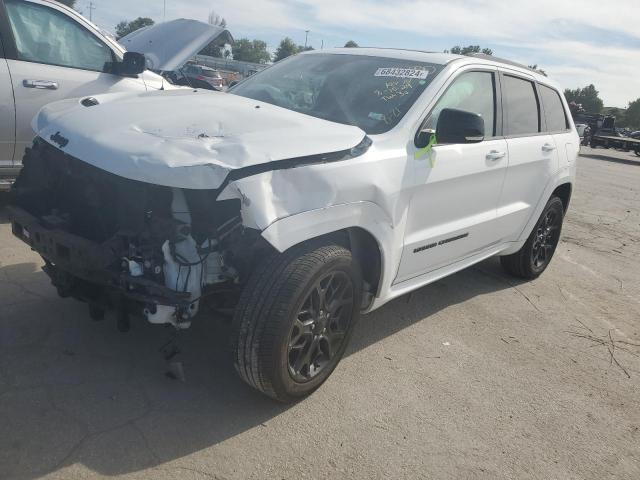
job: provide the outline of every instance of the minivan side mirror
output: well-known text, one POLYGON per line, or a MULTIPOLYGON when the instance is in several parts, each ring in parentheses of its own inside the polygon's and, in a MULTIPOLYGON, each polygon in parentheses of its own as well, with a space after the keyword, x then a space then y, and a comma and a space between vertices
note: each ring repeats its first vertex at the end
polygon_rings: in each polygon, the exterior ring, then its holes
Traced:
POLYGON ((440 144, 463 144, 478 143, 484 141, 485 131, 484 119, 478 114, 462 110, 447 108, 441 111, 437 123, 436 132, 437 142, 440 144))
POLYGON ((123 75, 136 75, 140 74, 144 72, 146 68, 146 60, 145 55, 140 53, 134 52, 125 52, 124 54, 123 61, 117 65, 117 73, 123 75))

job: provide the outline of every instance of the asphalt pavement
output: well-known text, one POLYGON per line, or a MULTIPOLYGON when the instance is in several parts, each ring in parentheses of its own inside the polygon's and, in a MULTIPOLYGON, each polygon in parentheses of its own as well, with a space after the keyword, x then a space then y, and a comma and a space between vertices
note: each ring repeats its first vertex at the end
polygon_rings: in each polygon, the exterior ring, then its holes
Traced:
POLYGON ((640 479, 640 157, 628 153, 584 148, 578 164, 578 182, 555 259, 542 277, 528 284, 505 275, 494 258, 394 301, 360 320, 347 355, 327 383, 311 397, 293 406, 279 405, 253 391, 236 377, 226 349, 226 319, 208 315, 180 337, 186 383, 166 377, 167 365, 158 350, 171 336, 168 329, 136 321, 128 335, 117 332, 112 316, 99 323, 89 319, 86 305, 59 298, 42 271, 40 258, 12 236, 5 216, 0 212, 0 479, 64 479, 118 477, 136 479, 385 479, 640 479))

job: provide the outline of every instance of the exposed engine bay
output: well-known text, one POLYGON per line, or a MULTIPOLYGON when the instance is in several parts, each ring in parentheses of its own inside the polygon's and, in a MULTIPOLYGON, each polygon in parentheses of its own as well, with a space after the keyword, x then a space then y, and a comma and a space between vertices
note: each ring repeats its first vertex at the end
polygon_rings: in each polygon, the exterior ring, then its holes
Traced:
POLYGON ((165 187, 127 179, 104 171, 72 157, 41 140, 37 140, 25 158, 23 170, 12 191, 13 199, 10 213, 14 234, 27 243, 45 259, 44 269, 61 296, 77 298, 89 304, 92 316, 102 316, 107 309, 116 309, 122 330, 127 328, 129 315, 142 315, 153 324, 170 324, 179 329, 188 328, 200 309, 201 301, 219 296, 223 302, 234 301, 259 255, 270 247, 260 236, 259 231, 243 227, 238 199, 217 201, 220 190, 194 190, 165 187))

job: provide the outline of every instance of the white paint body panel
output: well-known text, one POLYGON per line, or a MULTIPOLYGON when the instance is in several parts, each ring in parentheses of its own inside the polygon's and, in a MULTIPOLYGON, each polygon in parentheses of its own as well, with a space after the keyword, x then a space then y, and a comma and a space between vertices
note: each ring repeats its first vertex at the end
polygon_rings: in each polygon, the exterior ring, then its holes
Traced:
MULTIPOLYGON (((514 73, 550 85, 549 80, 528 70, 483 59, 391 50, 358 49, 358 54, 448 63, 395 128, 384 134, 370 136, 373 144, 365 154, 345 160, 267 171, 229 182, 218 199, 240 198, 244 226, 260 230, 264 238, 281 252, 305 240, 351 227, 363 229, 375 239, 380 251, 382 272, 376 297, 367 310, 372 310, 394 298, 493 255, 516 252, 526 240, 553 190, 560 185, 574 182, 578 140, 574 125, 561 135, 542 135, 511 143, 505 138, 488 139, 478 144, 435 146, 433 167, 426 159, 415 160, 416 149, 413 139, 425 117, 444 90, 462 72, 476 67, 514 73), (417 255, 413 252, 418 246, 462 233, 469 233, 468 238, 417 255), (505 151, 505 156, 495 162, 485 156, 492 150, 505 151), (549 141, 560 147, 550 152, 543 152, 540 147, 549 141)), ((365 133, 356 127, 332 123, 226 93, 177 93, 100 96, 101 106, 86 108, 67 102, 44 108, 34 127, 45 140, 58 131, 70 141, 64 151, 107 171, 136 180, 183 188, 218 188, 231 170, 280 160, 349 149, 359 144, 365 133)), ((330 50, 323 53, 350 54, 354 51, 330 50)))
POLYGON ((220 92, 183 89, 170 92, 156 92, 139 94, 94 96, 101 104, 89 108, 81 106, 77 100, 70 100, 45 107, 34 121, 34 131, 47 141, 58 132, 70 141, 63 151, 111 173, 135 180, 179 188, 212 189, 219 188, 231 170, 274 161, 351 149, 360 143, 366 135, 359 128, 325 121, 268 104, 220 92))

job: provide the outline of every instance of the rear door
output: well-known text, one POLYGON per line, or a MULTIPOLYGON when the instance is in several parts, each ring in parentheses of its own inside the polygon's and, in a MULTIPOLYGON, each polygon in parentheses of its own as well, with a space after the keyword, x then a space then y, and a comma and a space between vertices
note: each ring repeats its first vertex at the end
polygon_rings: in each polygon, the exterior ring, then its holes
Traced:
POLYGON ((559 92, 554 88, 539 83, 538 86, 544 112, 547 132, 551 134, 558 150, 559 168, 570 167, 574 164, 579 148, 579 137, 572 128, 567 112, 559 92))
POLYGON ((25 149, 32 141, 34 134, 31 128, 31 120, 44 105, 58 100, 114 91, 146 90, 143 81, 137 78, 127 78, 109 73, 116 56, 109 46, 86 26, 81 23, 81 17, 76 18, 53 2, 34 0, 4 0, 8 29, 5 46, 15 101, 16 113, 16 145, 13 157, 14 165, 20 164, 25 149))
POLYGON ((509 153, 509 164, 499 204, 497 226, 500 237, 506 240, 514 240, 519 237, 538 204, 547 185, 558 168, 558 149, 552 135, 547 132, 541 101, 536 82, 531 78, 521 75, 509 73, 501 73, 501 80, 504 120, 503 125, 509 153))

